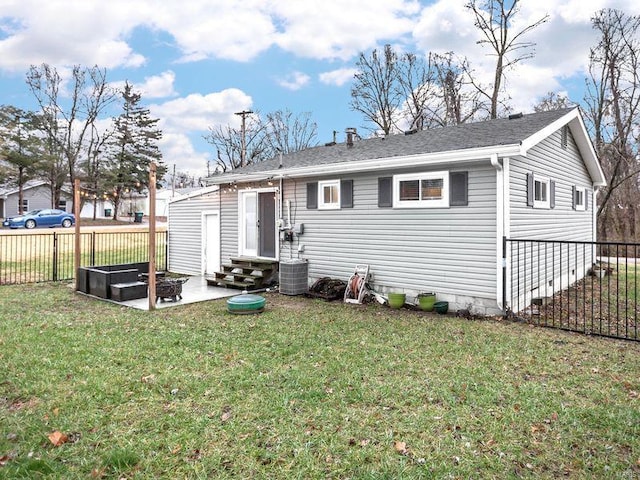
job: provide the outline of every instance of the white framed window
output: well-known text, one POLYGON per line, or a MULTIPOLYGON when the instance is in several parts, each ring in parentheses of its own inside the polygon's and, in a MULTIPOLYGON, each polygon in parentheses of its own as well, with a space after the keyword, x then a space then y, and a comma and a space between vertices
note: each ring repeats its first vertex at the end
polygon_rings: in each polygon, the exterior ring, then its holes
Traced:
POLYGON ((430 172, 396 175, 393 177, 394 187, 394 197, 393 206, 396 208, 426 208, 449 207, 449 176, 448 171, 440 171, 436 172, 430 172))
POLYGON ((25 213, 29 211, 29 199, 23 199, 22 201, 20 213, 25 213))
POLYGON ((67 205, 67 201, 63 199, 60 199, 58 203, 57 208, 61 210, 66 211, 67 205))
POLYGON ((318 209, 340 209, 340 180, 332 180, 328 181, 318 181, 318 209))
POLYGON ((535 175, 533 182, 534 191, 533 194, 533 208, 539 208, 550 209, 550 198, 551 194, 550 189, 550 179, 546 177, 535 175))
POLYGON ((585 194, 585 190, 581 188, 576 187, 575 186, 573 190, 574 196, 574 202, 575 210, 584 211, 586 210, 585 194))

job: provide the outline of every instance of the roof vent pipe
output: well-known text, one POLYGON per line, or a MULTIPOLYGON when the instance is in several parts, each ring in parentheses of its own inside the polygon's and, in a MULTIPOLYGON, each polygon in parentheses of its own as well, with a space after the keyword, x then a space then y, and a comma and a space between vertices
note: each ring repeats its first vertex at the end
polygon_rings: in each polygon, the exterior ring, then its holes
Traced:
POLYGON ((356 128, 350 127, 345 130, 346 136, 346 141, 347 147, 353 147, 354 143, 354 140, 357 134, 357 132, 356 128))
POLYGON ((517 113, 515 113, 508 116, 508 119, 511 120, 518 119, 523 117, 523 113, 521 112, 517 113))

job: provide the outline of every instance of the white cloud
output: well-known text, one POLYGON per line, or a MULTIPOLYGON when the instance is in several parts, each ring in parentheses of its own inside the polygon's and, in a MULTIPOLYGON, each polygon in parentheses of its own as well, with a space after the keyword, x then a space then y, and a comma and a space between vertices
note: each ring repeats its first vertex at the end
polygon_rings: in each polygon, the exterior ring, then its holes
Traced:
POLYGON ((319 76, 320 81, 325 84, 329 85, 342 86, 352 80, 354 76, 358 69, 352 68, 342 68, 335 70, 321 73, 319 76))
POLYGON ((203 176, 206 171, 207 161, 213 161, 214 155, 213 151, 208 152, 198 151, 194 148, 192 141, 186 134, 174 132, 163 133, 163 137, 159 143, 160 148, 163 153, 163 161, 171 172, 174 164, 177 171, 190 172, 198 176, 203 176))
POLYGON ((347 60, 360 52, 376 46, 379 42, 403 37, 411 33, 414 22, 413 18, 420 10, 419 2, 410 0, 365 0, 345 2, 341 0, 317 0, 300 2, 273 2, 273 12, 280 21, 281 27, 276 39, 276 45, 299 56, 320 59, 336 59, 347 60))
POLYGON ((251 97, 238 89, 227 89, 222 91, 206 94, 192 94, 185 97, 173 99, 164 103, 151 105, 150 110, 153 116, 161 119, 160 126, 163 132, 163 137, 160 144, 165 164, 170 165, 176 164, 178 170, 187 171, 197 171, 200 176, 206 166, 206 161, 213 159, 214 155, 212 151, 206 151, 207 146, 202 139, 198 146, 205 152, 197 150, 194 141, 194 137, 201 137, 209 132, 209 127, 214 127, 220 125, 238 125, 239 119, 234 113, 249 108, 252 103, 251 97))
POLYGON ((144 98, 164 98, 176 95, 176 91, 174 90, 175 74, 173 71, 168 70, 158 75, 147 77, 146 76, 143 84, 134 84, 135 90, 136 90, 141 92, 144 98))
POLYGON ((193 94, 166 102, 162 104, 151 105, 150 109, 153 115, 162 119, 163 129, 182 132, 197 131, 206 132, 209 126, 220 124, 236 124, 237 118, 234 113, 250 107, 252 103, 252 98, 240 90, 233 88, 205 95, 199 94, 193 94))
POLYGON ((311 78, 306 74, 297 71, 288 75, 284 78, 277 80, 277 83, 281 86, 289 90, 296 91, 307 85, 311 78))
POLYGON ((0 68, 12 71, 25 70, 31 64, 49 63, 54 65, 95 64, 108 68, 120 66, 134 67, 141 66, 145 60, 143 56, 133 51, 123 37, 139 23, 138 17, 129 13, 124 0, 114 0, 108 3, 90 2, 74 2, 73 6, 63 0, 52 0, 45 2, 37 0, 24 0, 7 6, 3 5, 1 23, 10 26, 7 36, 0 41, 0 68))

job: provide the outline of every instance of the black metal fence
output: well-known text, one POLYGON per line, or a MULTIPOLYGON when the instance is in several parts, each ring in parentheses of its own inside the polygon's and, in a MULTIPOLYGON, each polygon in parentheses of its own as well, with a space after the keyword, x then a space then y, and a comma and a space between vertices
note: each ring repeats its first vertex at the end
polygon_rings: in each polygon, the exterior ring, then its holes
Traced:
MULTIPOLYGON (((75 232, 52 233, 46 232, 32 232, 28 234, 8 234, 0 235, 0 284, 16 284, 53 281, 70 280, 75 278, 74 266, 75 252, 75 232)), ((149 234, 145 230, 135 232, 89 232, 81 233, 81 266, 144 262, 149 262, 149 234)), ((167 270, 167 232, 156 232, 156 262, 158 269, 167 270)))
POLYGON ((640 327, 638 322, 639 304, 638 259, 640 244, 626 243, 529 240, 505 239, 503 243, 503 303, 509 316, 541 325, 589 334, 640 341, 640 327))

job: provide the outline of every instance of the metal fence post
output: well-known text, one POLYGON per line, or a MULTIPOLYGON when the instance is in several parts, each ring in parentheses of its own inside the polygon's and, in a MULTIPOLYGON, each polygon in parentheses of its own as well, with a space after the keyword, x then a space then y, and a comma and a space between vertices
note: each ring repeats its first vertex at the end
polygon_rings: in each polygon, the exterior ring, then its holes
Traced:
POLYGON ((91 231, 91 246, 90 261, 90 265, 95 265, 95 231, 91 231))
POLYGON ((52 271, 53 281, 57 281, 58 279, 57 265, 58 261, 58 240, 57 235, 54 231, 53 236, 53 262, 52 271))
POLYGON ((502 296, 503 316, 506 317, 507 315, 507 288, 506 284, 507 280, 507 237, 503 235, 502 244, 502 296))

